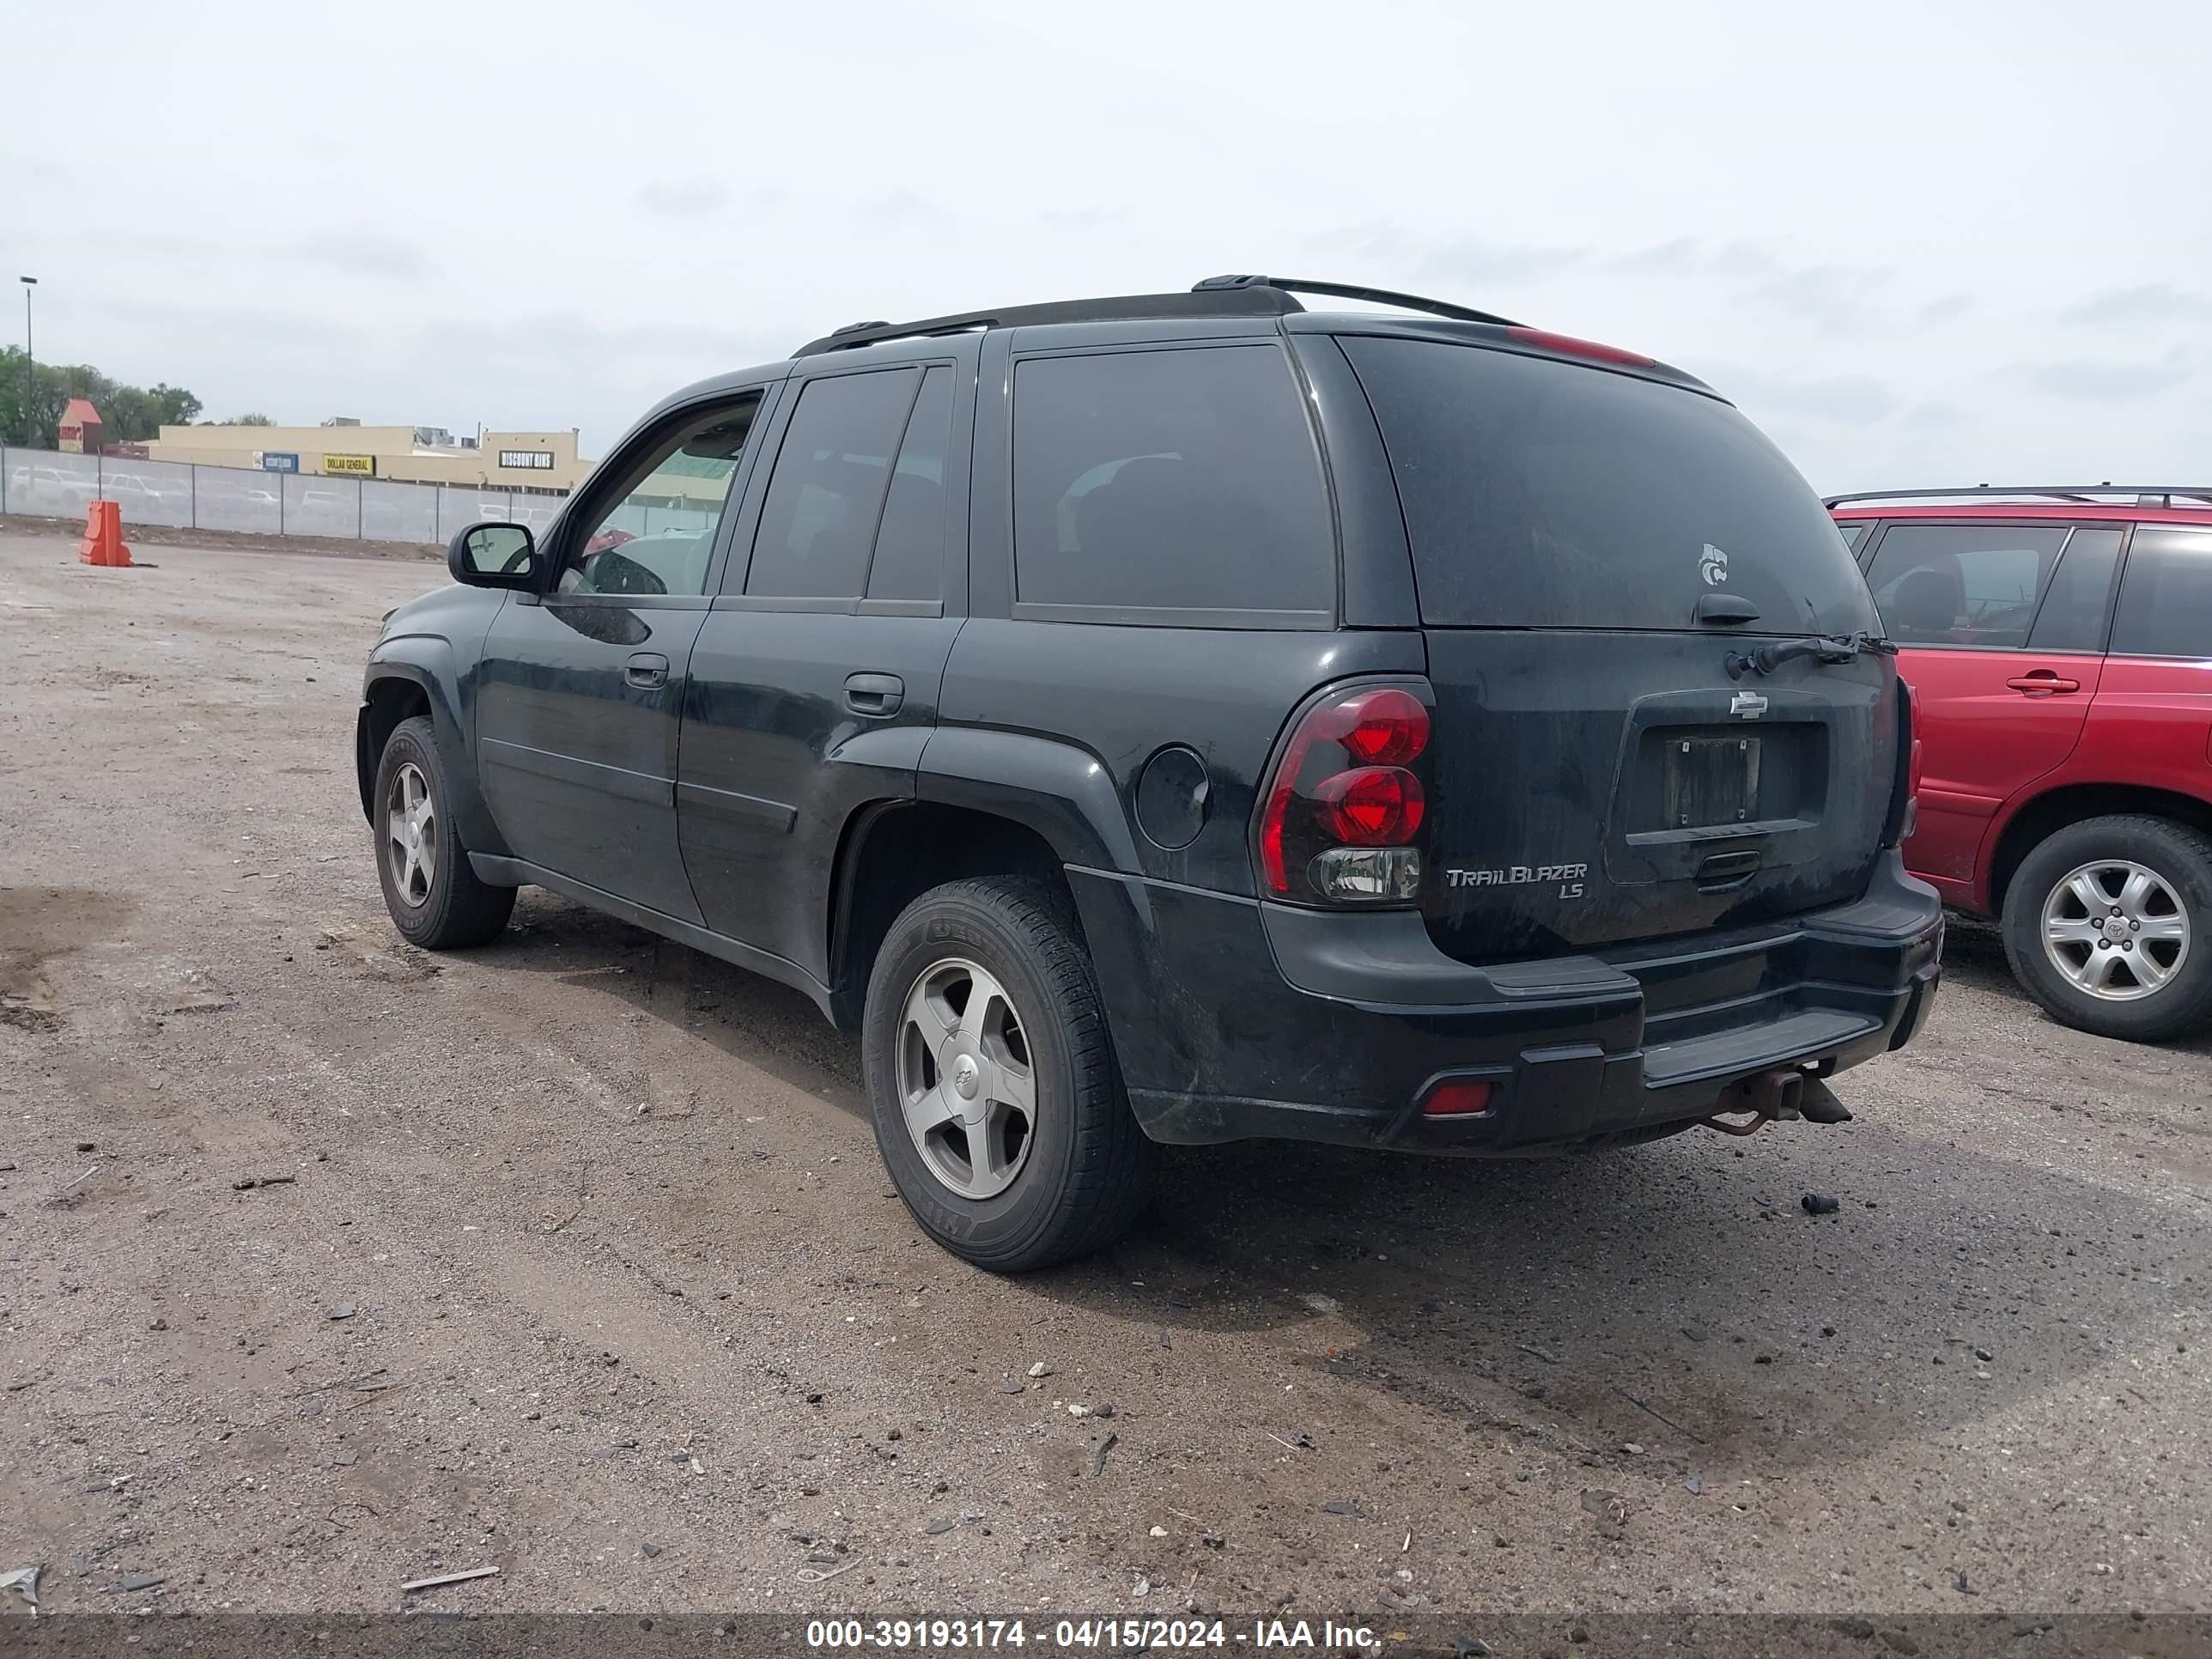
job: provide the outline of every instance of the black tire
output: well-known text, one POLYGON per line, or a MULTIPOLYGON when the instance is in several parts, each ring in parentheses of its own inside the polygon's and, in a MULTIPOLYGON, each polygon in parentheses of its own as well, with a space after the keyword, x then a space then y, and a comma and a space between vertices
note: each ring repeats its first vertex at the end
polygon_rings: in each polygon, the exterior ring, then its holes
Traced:
POLYGON ((503 932, 515 902, 516 888, 485 884, 473 872, 448 806, 452 795, 438 751, 431 718, 419 715, 403 721, 393 729, 380 757, 372 802, 375 856, 386 907, 399 933, 411 944, 431 950, 451 950, 484 945, 503 932), (390 837, 394 781, 410 766, 425 784, 432 813, 426 842, 432 856, 427 884, 410 879, 403 889, 402 870, 395 869, 390 837))
MULTIPOLYGON (((2154 1042, 2191 1034, 2212 1019, 2212 836, 2175 821, 2142 815, 2118 815, 2083 820, 2055 831, 2031 851, 2011 878, 2003 906, 2002 931, 2008 960, 2015 976, 2037 1003, 2060 1022, 2098 1035, 2130 1041, 2154 1042), (2172 899, 2172 911, 2161 896, 2152 900, 2156 914, 2179 914, 2186 927, 2186 944, 2163 985, 2149 990, 2130 968, 2135 938, 2111 972, 2129 1000, 2104 1000, 2075 985, 2050 958, 2042 939, 2045 907, 2074 872, 2104 860, 2138 865, 2163 882, 2172 899)), ((2113 947, 2091 945, 2080 947, 2081 960, 2113 947)), ((2102 874, 2097 878, 2109 888, 2113 878, 2102 874)))
POLYGON ((933 889, 912 902, 891 926, 872 966, 864 1016, 863 1058, 879 1152, 900 1194, 921 1226, 944 1248, 980 1267, 1000 1273, 1021 1273, 1054 1265, 1106 1246, 1127 1231, 1141 1211, 1158 1152, 1128 1110, 1094 974, 1066 899, 1044 880, 1009 877, 957 881, 933 889), (975 1200, 947 1185, 926 1163, 901 1104, 897 1066, 909 996, 926 979, 962 961, 981 968, 1000 981, 1018 1019, 1035 1096, 1035 1121, 1011 1183, 994 1196, 975 1200))

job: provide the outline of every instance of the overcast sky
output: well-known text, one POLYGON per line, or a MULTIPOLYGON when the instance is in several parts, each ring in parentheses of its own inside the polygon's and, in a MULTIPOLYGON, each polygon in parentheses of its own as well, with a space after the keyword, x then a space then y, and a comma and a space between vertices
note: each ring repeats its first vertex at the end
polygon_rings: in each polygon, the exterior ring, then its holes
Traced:
POLYGON ((213 415, 581 429, 594 455, 663 392, 712 372, 775 358, 836 325, 1035 300, 1174 289, 1219 271, 1273 271, 1425 292, 1662 356, 1731 395, 1826 489, 1992 480, 2207 482, 2212 465, 2212 7, 2177 3, 1577 3, 1413 5, 856 4, 276 4, 0 1, 0 276, 37 275, 37 356, 191 387, 213 415))

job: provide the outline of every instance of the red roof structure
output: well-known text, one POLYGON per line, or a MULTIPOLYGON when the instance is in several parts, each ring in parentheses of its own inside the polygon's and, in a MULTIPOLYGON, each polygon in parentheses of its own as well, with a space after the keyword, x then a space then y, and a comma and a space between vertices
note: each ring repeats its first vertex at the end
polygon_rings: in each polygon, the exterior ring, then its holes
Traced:
POLYGON ((83 453, 98 453, 104 435, 104 423, 95 408, 87 398, 76 398, 69 401, 58 425, 58 447, 64 452, 83 453))

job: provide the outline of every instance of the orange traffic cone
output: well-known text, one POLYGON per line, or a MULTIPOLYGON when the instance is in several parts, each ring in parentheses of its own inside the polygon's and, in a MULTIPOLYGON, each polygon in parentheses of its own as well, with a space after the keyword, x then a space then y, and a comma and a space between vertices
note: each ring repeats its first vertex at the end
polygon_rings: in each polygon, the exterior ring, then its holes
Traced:
POLYGON ((134 564, 129 549, 122 541, 119 503, 103 500, 88 503, 85 531, 80 544, 80 562, 92 565, 129 568, 134 564))

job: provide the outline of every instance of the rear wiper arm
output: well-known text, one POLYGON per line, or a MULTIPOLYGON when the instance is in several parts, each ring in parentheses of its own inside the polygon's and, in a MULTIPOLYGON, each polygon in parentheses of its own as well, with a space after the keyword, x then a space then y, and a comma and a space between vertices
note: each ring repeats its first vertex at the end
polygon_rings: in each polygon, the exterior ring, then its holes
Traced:
POLYGON ((1805 657, 1829 665, 1846 663, 1868 652, 1894 656, 1899 648, 1896 641, 1865 629, 1844 636, 1813 635, 1771 642, 1747 652, 1729 653, 1725 663, 1732 678, 1740 678, 1748 671, 1769 675, 1785 662, 1805 657))

